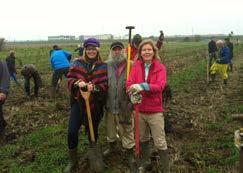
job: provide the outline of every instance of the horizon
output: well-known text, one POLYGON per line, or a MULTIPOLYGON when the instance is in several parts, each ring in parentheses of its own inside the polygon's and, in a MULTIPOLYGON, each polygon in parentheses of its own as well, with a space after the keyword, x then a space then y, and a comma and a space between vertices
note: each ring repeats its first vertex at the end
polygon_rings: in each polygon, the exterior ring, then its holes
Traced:
MULTIPOLYGON (((225 37, 229 35, 229 33, 227 34, 223 34, 217 33, 219 34, 196 34, 192 35, 188 34, 188 35, 179 34, 171 35, 166 35, 165 33, 165 38, 169 38, 184 37, 192 37, 199 36, 203 38, 212 37, 210 36, 221 37, 225 37)), ((81 35, 76 36, 77 35, 65 35, 68 36, 75 36, 75 38, 76 39, 68 40, 48 40, 48 36, 46 36, 45 40, 44 38, 40 39, 36 39, 20 40, 9 40, 5 38, 4 39, 8 42, 23 42, 28 41, 26 42, 31 41, 29 42, 34 41, 51 41, 49 42, 58 41, 79 41, 78 37, 81 35)), ((155 37, 155 38, 159 36, 160 35, 152 35, 148 36, 141 36, 145 38, 151 37, 155 37)), ((113 37, 120 37, 125 36, 128 34, 122 35, 113 35, 111 34, 113 37)), ((233 33, 233 38, 238 37, 242 37, 243 35, 243 34, 241 35, 234 35, 233 33)), ((127 38, 120 38, 122 39, 117 39, 117 40, 127 40, 127 38)), ((54 35, 57 36, 62 36, 60 35, 54 35)), ((115 39, 113 38, 112 40, 116 40, 116 39, 116 38, 115 39)), ((104 35, 102 34, 97 34, 100 35, 104 35)), ((0 37, 0 38, 4 38, 2 37, 0 37)), ((90 35, 92 34, 87 34, 90 35)), ((53 34, 52 36, 54 36, 53 34)), ((106 40, 105 38, 104 40, 106 40)), ((107 40, 109 40, 108 38, 107 40)))

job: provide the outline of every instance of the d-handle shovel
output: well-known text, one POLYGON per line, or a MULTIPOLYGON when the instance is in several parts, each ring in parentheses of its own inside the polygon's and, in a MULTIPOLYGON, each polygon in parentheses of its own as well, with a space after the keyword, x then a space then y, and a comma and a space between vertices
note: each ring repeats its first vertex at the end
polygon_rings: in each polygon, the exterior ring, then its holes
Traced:
POLYGON ((92 120, 90 106, 89 100, 90 96, 90 91, 82 91, 82 89, 80 89, 80 92, 85 101, 87 114, 88 119, 89 129, 91 139, 91 143, 92 143, 88 151, 88 157, 89 161, 90 169, 94 172, 100 173, 104 171, 104 164, 100 148, 96 145, 95 140, 93 125, 92 120))

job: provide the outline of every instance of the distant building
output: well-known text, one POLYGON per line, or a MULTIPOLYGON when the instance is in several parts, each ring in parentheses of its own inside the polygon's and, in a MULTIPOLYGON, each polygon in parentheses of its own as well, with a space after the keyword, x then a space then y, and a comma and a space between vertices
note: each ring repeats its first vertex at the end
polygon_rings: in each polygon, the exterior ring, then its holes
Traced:
POLYGON ((92 37, 93 38, 95 38, 99 40, 112 40, 113 39, 113 35, 111 34, 103 34, 99 35, 81 35, 79 36, 79 40, 81 40, 82 41, 92 37))
POLYGON ((64 40, 75 40, 75 36, 67 35, 60 35, 58 36, 48 36, 48 41, 64 40))
POLYGON ((125 40, 129 38, 129 36, 128 35, 125 35, 121 36, 114 36, 114 39, 117 40, 125 40))

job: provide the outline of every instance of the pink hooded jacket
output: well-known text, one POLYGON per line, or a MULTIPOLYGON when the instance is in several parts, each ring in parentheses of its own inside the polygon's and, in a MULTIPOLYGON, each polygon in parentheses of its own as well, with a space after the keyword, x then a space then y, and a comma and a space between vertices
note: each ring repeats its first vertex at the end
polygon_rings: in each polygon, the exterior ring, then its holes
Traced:
MULTIPOLYGON (((162 92, 165 87, 166 83, 166 69, 164 65, 160 63, 161 62, 157 59, 155 57, 152 61, 149 71, 147 81, 150 90, 148 91, 143 91, 141 92, 142 96, 142 102, 139 106, 139 112, 146 113, 154 113, 163 112, 162 99, 162 92)), ((141 60, 137 60, 134 65, 133 65, 130 73, 129 78, 126 83, 126 87, 127 91, 130 87, 130 86, 134 84, 138 84, 146 82, 145 79, 145 73, 144 62, 141 60)))

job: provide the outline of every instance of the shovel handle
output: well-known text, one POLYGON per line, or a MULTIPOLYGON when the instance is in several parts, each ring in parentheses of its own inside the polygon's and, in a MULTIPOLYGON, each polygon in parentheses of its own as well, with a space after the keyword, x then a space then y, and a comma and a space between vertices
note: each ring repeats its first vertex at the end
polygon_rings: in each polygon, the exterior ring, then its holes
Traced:
POLYGON ((94 132, 92 120, 90 105, 89 101, 90 93, 89 91, 82 91, 80 88, 80 92, 85 101, 87 114, 88 119, 89 129, 91 140, 93 142, 95 142, 94 132))
POLYGON ((127 60, 127 73, 126 76, 127 74, 126 78, 128 81, 130 71, 130 67, 131 55, 131 46, 129 42, 128 45, 128 50, 127 54, 128 52, 127 57, 128 55, 127 60))

